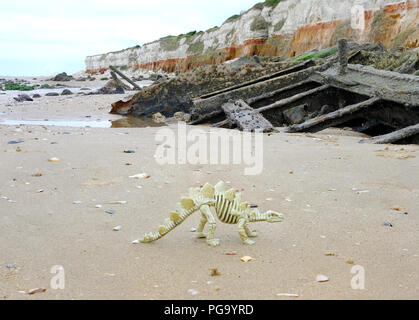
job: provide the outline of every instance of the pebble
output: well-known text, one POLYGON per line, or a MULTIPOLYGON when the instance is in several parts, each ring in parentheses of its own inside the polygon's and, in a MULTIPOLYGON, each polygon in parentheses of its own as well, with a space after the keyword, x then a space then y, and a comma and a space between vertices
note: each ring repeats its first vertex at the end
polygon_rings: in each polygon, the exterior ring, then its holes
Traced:
POLYGON ((55 157, 54 157, 47 160, 50 162, 58 162, 61 160, 55 157))
POLYGON ((15 268, 14 267, 14 265, 12 264, 8 264, 5 266, 9 269, 15 268))
POLYGON ((105 212, 112 215, 116 213, 116 211, 114 210, 109 210, 105 211, 105 212))
POLYGON ((28 292, 29 295, 33 295, 38 293, 42 293, 46 292, 46 289, 42 288, 35 288, 37 289, 32 289, 28 291, 28 292))
POLYGON ((12 140, 14 141, 9 141, 8 144, 10 145, 23 143, 25 141, 23 140, 12 140))
POLYGON ((131 242, 133 243, 131 244, 140 244, 140 240, 135 240, 131 242))
POLYGON ((73 201, 73 204, 80 205, 78 204, 82 204, 82 201, 73 201))
POLYGON ((133 154, 136 152, 132 150, 125 150, 124 153, 129 154, 133 154))
POLYGON ((190 232, 191 231, 192 232, 196 232, 198 230, 195 228, 191 228, 190 232))
POLYGON ((384 221, 383 226, 392 227, 394 226, 389 222, 385 222, 384 221))
POLYGON ((193 289, 189 289, 188 292, 189 294, 193 295, 197 295, 198 293, 199 292, 193 289))
POLYGON ((122 230, 122 226, 116 226, 118 227, 114 227, 113 230, 114 231, 116 231, 117 232, 122 230))
POLYGON ((104 206, 101 205, 96 205, 95 208, 100 209, 104 206))

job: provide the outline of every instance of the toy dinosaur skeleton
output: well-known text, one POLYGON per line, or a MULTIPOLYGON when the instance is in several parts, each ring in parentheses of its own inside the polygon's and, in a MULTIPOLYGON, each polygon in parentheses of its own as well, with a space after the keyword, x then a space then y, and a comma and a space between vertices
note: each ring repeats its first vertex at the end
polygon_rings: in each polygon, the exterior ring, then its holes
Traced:
POLYGON ((202 215, 201 221, 197 229, 198 238, 206 238, 209 245, 214 247, 219 245, 219 240, 214 238, 216 227, 216 220, 210 209, 211 207, 215 207, 216 216, 221 222, 229 224, 237 224, 240 237, 245 245, 251 245, 255 243, 250 238, 258 236, 250 230, 247 223, 260 222, 266 222, 273 223, 282 222, 284 218, 282 214, 273 211, 269 211, 262 213, 257 209, 250 208, 248 202, 242 202, 240 193, 236 193, 234 189, 227 190, 226 184, 221 181, 214 187, 207 183, 203 188, 191 188, 189 192, 189 197, 183 197, 175 212, 170 212, 170 218, 166 219, 165 223, 158 228, 158 233, 155 234, 151 233, 145 235, 141 242, 144 243, 150 243, 159 240, 178 226, 194 213, 200 210, 202 215), (204 229, 208 223, 209 226, 207 235, 204 233, 204 229))

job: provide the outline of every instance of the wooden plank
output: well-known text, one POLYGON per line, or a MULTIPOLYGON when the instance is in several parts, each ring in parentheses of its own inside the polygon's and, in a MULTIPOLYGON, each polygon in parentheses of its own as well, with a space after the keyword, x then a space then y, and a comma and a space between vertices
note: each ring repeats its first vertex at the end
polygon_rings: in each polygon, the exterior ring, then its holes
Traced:
POLYGON ((395 131, 391 133, 385 135, 373 137, 374 138, 364 139, 359 142, 361 143, 384 144, 390 144, 406 138, 412 137, 413 136, 419 134, 419 124, 415 124, 417 125, 410 126, 400 130, 395 131))
POLYGON ((258 112, 252 108, 243 100, 239 100, 235 101, 231 101, 223 105, 222 108, 226 114, 229 121, 237 125, 239 129, 246 131, 255 132, 270 132, 274 131, 273 125, 258 112))
POLYGON ((270 110, 284 106, 297 101, 301 99, 314 94, 325 90, 330 88, 332 86, 328 85, 323 85, 323 86, 298 94, 288 98, 280 100, 274 103, 264 107, 257 109, 257 111, 261 113, 270 110))
POLYGON ((133 81, 126 76, 116 68, 112 66, 110 66, 110 69, 120 76, 122 78, 132 85, 135 88, 133 89, 141 90, 141 88, 133 81))
POLYGON ((266 75, 237 85, 226 88, 213 92, 197 97, 193 98, 193 100, 200 99, 205 99, 223 93, 237 89, 250 85, 267 80, 285 75, 291 73, 298 71, 303 68, 307 68, 311 66, 313 62, 309 61, 305 61, 305 62, 300 63, 286 69, 279 71, 275 73, 266 75))
POLYGON ((364 110, 373 105, 381 100, 380 98, 374 97, 360 103, 348 106, 340 109, 334 112, 311 119, 301 124, 294 125, 287 128, 286 131, 290 133, 297 132, 307 131, 312 132, 316 132, 324 129, 328 127, 341 124, 349 120, 354 117, 357 112, 364 110))

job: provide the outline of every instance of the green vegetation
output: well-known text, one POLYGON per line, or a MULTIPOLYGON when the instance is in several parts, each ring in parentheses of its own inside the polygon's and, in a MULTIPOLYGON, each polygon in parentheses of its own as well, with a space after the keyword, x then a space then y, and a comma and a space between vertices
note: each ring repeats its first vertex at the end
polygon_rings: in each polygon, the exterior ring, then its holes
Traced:
POLYGON ((187 51, 190 54, 199 54, 203 53, 205 45, 204 44, 202 41, 197 41, 191 44, 190 45, 187 51))
POLYGON ((276 32, 280 30, 281 30, 284 25, 286 21, 286 19, 284 19, 280 20, 277 24, 275 24, 274 28, 274 32, 276 32))
POLYGON ((4 86, 4 90, 9 90, 26 91, 30 91, 34 90, 34 86, 29 86, 25 84, 11 83, 5 83, 4 86))
POLYGON ((312 59, 314 59, 314 60, 327 57, 336 53, 339 50, 336 48, 331 48, 331 49, 324 51, 322 51, 305 55, 298 57, 294 60, 297 62, 300 61, 304 61, 312 59))
POLYGON ((48 84, 44 84, 40 86, 40 89, 52 89, 54 88, 50 85, 48 84))
POLYGON ((269 23, 261 16, 259 16, 255 18, 250 27, 251 31, 256 31, 265 30, 269 28, 269 23))
POLYGON ((269 6, 274 8, 279 4, 281 0, 265 0, 267 1, 257 3, 253 8, 257 8, 262 9, 264 7, 269 6))
POLYGON ((237 20, 242 16, 239 15, 234 15, 230 17, 222 24, 226 23, 233 22, 237 20))
POLYGON ((180 40, 179 36, 169 36, 160 39, 160 44, 161 48, 165 51, 174 51, 178 49, 180 44, 180 40))

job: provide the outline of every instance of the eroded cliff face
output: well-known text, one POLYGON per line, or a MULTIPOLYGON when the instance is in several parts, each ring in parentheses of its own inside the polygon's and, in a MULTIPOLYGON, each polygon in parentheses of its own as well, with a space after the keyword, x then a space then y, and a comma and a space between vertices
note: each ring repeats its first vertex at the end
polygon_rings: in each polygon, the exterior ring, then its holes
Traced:
POLYGON ((334 46, 339 38, 345 37, 356 42, 380 42, 388 48, 395 46, 404 46, 410 48, 419 47, 419 0, 398 1, 386 0, 282 0, 277 6, 258 5, 239 16, 231 17, 220 27, 210 29, 205 32, 192 33, 178 36, 170 36, 145 45, 116 52, 86 57, 86 71, 92 73, 105 72, 110 65, 134 69, 161 70, 170 73, 177 71, 187 71, 206 64, 216 64, 244 56, 269 56, 294 57, 311 50, 334 46), (363 25, 363 29, 356 27, 363 25))

